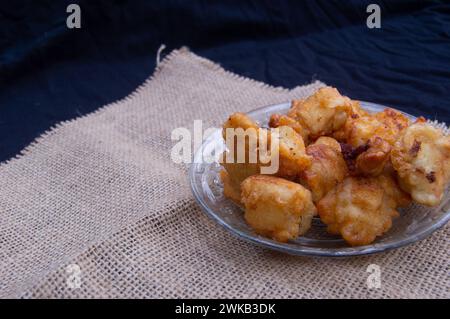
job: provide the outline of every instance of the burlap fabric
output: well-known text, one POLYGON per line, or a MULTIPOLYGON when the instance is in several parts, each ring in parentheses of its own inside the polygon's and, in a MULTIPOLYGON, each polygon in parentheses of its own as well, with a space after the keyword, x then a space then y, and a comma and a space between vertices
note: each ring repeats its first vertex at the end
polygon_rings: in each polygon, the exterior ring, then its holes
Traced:
POLYGON ((450 297, 449 264, 449 226, 444 228, 420 243, 393 251, 372 256, 338 259, 295 257, 263 249, 237 239, 212 222, 196 204, 188 186, 186 167, 172 163, 170 156, 172 130, 177 127, 191 127, 194 119, 203 119, 206 126, 218 126, 231 112, 249 110, 262 106, 305 96, 323 84, 317 82, 290 90, 273 87, 229 73, 211 62, 182 49, 171 53, 160 65, 153 76, 128 97, 87 116, 59 125, 40 138, 16 158, 0 166, 0 297, 124 297, 128 298, 195 297, 264 297, 287 298, 324 297, 330 298, 405 297, 450 297), (367 266, 373 263, 381 267, 381 289, 367 289, 367 266), (71 263, 80 266, 79 289, 70 285, 71 263))

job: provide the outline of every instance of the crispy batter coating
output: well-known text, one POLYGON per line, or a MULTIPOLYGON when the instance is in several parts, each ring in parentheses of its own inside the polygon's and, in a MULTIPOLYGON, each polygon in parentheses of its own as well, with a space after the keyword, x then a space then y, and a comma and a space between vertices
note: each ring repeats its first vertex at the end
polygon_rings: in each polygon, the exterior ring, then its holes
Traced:
POLYGON ((381 112, 371 115, 362 113, 349 117, 343 128, 334 134, 336 138, 347 144, 344 148, 344 155, 352 175, 362 175, 375 176, 379 175, 383 172, 384 168, 389 162, 391 149, 403 130, 409 126, 409 119, 401 113, 389 108, 387 108, 381 112))
POLYGON ((226 188, 225 195, 238 202, 238 196, 235 194, 240 194, 240 185, 244 179, 252 175, 261 174, 261 167, 270 167, 273 161, 278 160, 278 169, 272 174, 289 179, 296 179, 300 172, 307 168, 311 165, 311 157, 307 155, 304 143, 302 137, 290 127, 286 126, 282 126, 277 129, 278 137, 278 157, 267 150, 274 141, 275 133, 264 129, 260 129, 257 124, 246 115, 242 113, 235 113, 226 121, 223 127, 223 133, 228 149, 234 151, 229 155, 227 151, 222 155, 221 164, 224 168, 227 174, 222 173, 221 178, 225 188, 226 188), (239 147, 243 148, 244 157, 238 158, 239 147), (261 145, 259 137, 266 140, 267 145, 261 145), (269 156, 265 160, 260 154, 269 156), (253 157, 249 156, 252 152, 255 156, 253 157))
POLYGON ((384 127, 381 122, 374 117, 369 115, 370 116, 365 116, 354 119, 350 119, 346 123, 344 128, 345 136, 345 141, 353 147, 357 147, 366 145, 371 138, 377 136, 383 138, 385 132, 384 127))
POLYGON ((391 108, 386 108, 381 112, 379 112, 374 115, 374 117, 386 126, 390 132, 392 137, 394 141, 387 139, 392 146, 394 142, 398 137, 398 134, 410 125, 410 120, 402 113, 398 111, 391 108))
POLYGON ((345 142, 355 147, 363 146, 368 143, 371 138, 380 137, 392 146, 394 145, 401 132, 407 127, 409 126, 409 120, 406 116, 399 112, 390 108, 386 108, 381 112, 371 115, 361 113, 355 116, 350 116, 341 130, 333 135, 340 141, 345 142))
POLYGON ((356 157, 352 163, 353 158, 350 155, 350 158, 347 157, 349 167, 352 175, 359 175, 376 176, 382 174, 385 168, 385 166, 389 164, 389 158, 391 150, 391 146, 384 140, 380 137, 376 136, 371 138, 365 146, 354 148, 352 155, 356 157))
POLYGON ((335 139, 331 137, 325 136, 323 136, 319 138, 313 143, 317 145, 320 144, 326 145, 332 148, 337 152, 341 152, 341 146, 339 142, 335 139))
POLYGON ((369 115, 369 113, 361 107, 360 102, 356 100, 351 100, 351 112, 349 115, 350 117, 354 119, 358 117, 367 116, 369 115))
POLYGON ((289 179, 296 179, 300 173, 311 166, 312 159, 306 152, 305 145, 301 136, 288 126, 282 126, 278 128, 279 132, 279 168, 276 174, 277 176, 289 179))
POLYGON ((304 128, 308 133, 312 140, 314 140, 321 136, 330 134, 335 131, 340 129, 345 123, 348 115, 352 109, 352 103, 349 98, 341 95, 336 88, 329 87, 325 87, 316 91, 315 93, 304 100, 294 100, 290 109, 287 115, 292 118, 298 121, 302 128, 304 128))
POLYGON ((369 115, 365 110, 361 108, 360 103, 359 101, 351 100, 351 107, 346 120, 345 124, 340 128, 334 131, 331 136, 335 138, 337 140, 341 142, 347 142, 347 137, 349 129, 350 128, 352 122, 361 117, 367 116, 369 115))
POLYGON ((403 133, 395 144, 391 154, 391 158, 394 168, 398 173, 401 187, 410 194, 415 201, 422 204, 430 206, 436 206, 441 202, 444 192, 450 178, 450 136, 444 136, 442 131, 421 121, 406 128, 403 133))
POLYGON ((387 200, 389 205, 393 207, 406 207, 411 204, 411 196, 407 193, 402 190, 399 186, 396 179, 397 176, 394 171, 389 168, 384 171, 382 175, 377 176, 376 178, 379 184, 384 190, 386 195, 384 200, 387 200))
POLYGON ((221 164, 224 169, 220 173, 220 177, 222 182, 224 186, 224 195, 237 203, 240 203, 240 196, 241 190, 240 186, 243 180, 252 175, 260 174, 260 166, 256 163, 228 163, 224 160, 221 164))
POLYGON ((331 191, 318 203, 317 207, 320 218, 327 226, 327 230, 333 234, 340 234, 348 244, 354 246, 367 245, 373 242, 377 236, 380 236, 392 227, 392 218, 399 216, 395 208, 406 203, 408 197, 399 190, 393 178, 386 175, 382 175, 377 177, 348 177, 341 183, 331 191))
POLYGON ((264 175, 256 175, 248 178, 242 183, 242 201, 245 206, 245 218, 247 222, 257 233, 274 239, 281 242, 285 242, 305 233, 310 227, 312 218, 316 211, 311 199, 311 193, 301 185, 281 178, 264 175))
POLYGON ((257 158, 251 161, 249 154, 251 152, 257 153, 257 143, 250 143, 250 136, 255 142, 258 139, 259 127, 250 117, 243 113, 233 113, 223 125, 222 135, 230 152, 223 152, 220 162, 225 170, 221 172, 220 176, 224 186, 224 195, 236 202, 240 204, 240 185, 243 180, 249 176, 260 173, 260 165, 257 158), (239 162, 238 153, 238 144, 242 147, 243 157, 242 162, 239 162), (232 159, 227 159, 228 155, 232 159))
POLYGON ((259 128, 259 125, 248 116, 244 113, 236 112, 237 113, 233 113, 223 125, 223 136, 225 140, 226 138, 226 130, 227 128, 231 128, 235 129, 237 128, 241 128, 245 130, 249 128, 252 128, 256 130, 259 128))
POLYGON ((332 138, 328 137, 320 137, 315 143, 308 146, 305 152, 309 155, 312 156, 313 160, 310 168, 302 172, 300 176, 302 184, 311 190, 313 201, 316 203, 340 182, 343 180, 348 173, 346 164, 342 155, 340 146, 338 142, 332 138))
POLYGON ((224 196, 232 200, 237 204, 241 204, 240 184, 231 180, 229 174, 226 170, 221 170, 219 175, 221 180, 223 184, 223 190, 224 196))
POLYGON ((291 127, 295 131, 302 136, 305 145, 307 145, 309 141, 308 130, 301 126, 301 124, 293 118, 286 115, 274 114, 272 114, 269 121, 269 127, 275 128, 283 126, 287 126, 291 127))

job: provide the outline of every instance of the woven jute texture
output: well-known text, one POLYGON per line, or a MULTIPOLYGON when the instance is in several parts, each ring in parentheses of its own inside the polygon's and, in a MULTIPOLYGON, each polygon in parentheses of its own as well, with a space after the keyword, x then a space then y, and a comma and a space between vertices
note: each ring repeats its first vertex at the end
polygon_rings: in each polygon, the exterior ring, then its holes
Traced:
POLYGON ((0 165, 0 297, 77 298, 95 297, 154 298, 170 297, 291 298, 324 297, 331 298, 414 297, 450 298, 449 265, 449 226, 445 227, 427 239, 413 245, 385 253, 363 257, 335 259, 295 257, 263 249, 237 239, 211 221, 196 204, 188 186, 187 166, 172 163, 170 156, 172 146, 171 131, 178 127, 191 128, 195 119, 204 120, 204 126, 218 127, 232 111, 244 111, 309 95, 323 84, 319 82, 289 90, 270 86, 235 75, 185 49, 180 49, 168 55, 150 78, 131 95, 90 115, 58 125, 40 138, 17 157, 0 165), (366 283, 370 263, 381 267, 381 289, 368 289, 366 283), (74 275, 81 281, 72 281, 74 275))

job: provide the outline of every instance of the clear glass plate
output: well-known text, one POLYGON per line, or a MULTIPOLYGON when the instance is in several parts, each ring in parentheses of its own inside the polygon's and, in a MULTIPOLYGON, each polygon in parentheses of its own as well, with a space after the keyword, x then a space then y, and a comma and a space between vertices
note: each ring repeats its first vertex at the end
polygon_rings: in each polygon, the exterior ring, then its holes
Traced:
MULTIPOLYGON (((447 223, 450 218, 450 196, 448 188, 441 205, 432 208, 414 204, 407 208, 400 210, 401 217, 395 219, 392 228, 385 234, 370 245, 357 247, 349 247, 341 238, 327 234, 325 226, 318 217, 314 219, 311 229, 303 236, 286 243, 281 243, 256 234, 245 222, 242 208, 223 196, 223 188, 219 176, 220 166, 217 161, 219 153, 213 158, 209 155, 216 146, 222 152, 225 148, 220 129, 207 138, 194 156, 194 163, 190 166, 189 176, 191 188, 197 201, 205 212, 220 225, 240 238, 267 248, 296 255, 335 256, 350 256, 376 253, 404 246, 423 239, 447 223)), ((274 113, 284 113, 290 108, 290 102, 256 109, 248 114, 262 126, 267 126, 270 115, 274 113)), ((362 107, 370 112, 382 111, 386 106, 365 102, 361 102, 362 107)), ((408 117, 414 120, 414 116, 404 113, 408 117)))

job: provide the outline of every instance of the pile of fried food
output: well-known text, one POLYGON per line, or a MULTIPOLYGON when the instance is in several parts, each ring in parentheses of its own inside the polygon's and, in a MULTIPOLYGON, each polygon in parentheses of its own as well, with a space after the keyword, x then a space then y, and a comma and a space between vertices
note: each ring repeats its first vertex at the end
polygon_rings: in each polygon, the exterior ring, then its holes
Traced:
MULTIPOLYGON (((277 172, 271 175, 261 175, 260 170, 263 165, 258 159, 252 162, 246 157, 244 162, 227 159, 225 151, 220 162, 224 169, 220 173, 224 188, 224 195, 245 208, 245 220, 255 232, 281 242, 285 242, 305 234, 311 226, 312 217, 318 215, 329 233, 341 236, 351 246, 368 245, 391 228, 393 218, 399 216, 398 208, 409 205, 413 201, 430 207, 440 204, 450 178, 450 137, 420 118, 413 123, 403 114, 389 107, 378 113, 370 114, 361 108, 359 102, 342 95, 333 87, 323 87, 304 100, 293 100, 288 114, 271 114, 269 128, 262 128, 244 113, 233 113, 223 125, 223 137, 227 142, 227 128, 239 129, 234 138, 250 127, 269 136, 277 127, 279 134, 279 166, 277 172)), ((260 145, 250 145, 249 139, 245 142, 246 153, 253 147, 257 149, 260 145)))

